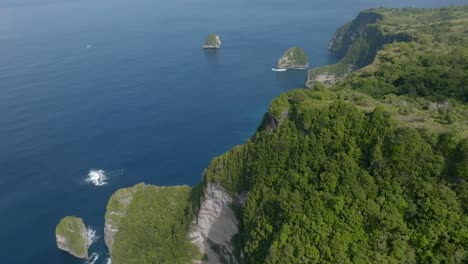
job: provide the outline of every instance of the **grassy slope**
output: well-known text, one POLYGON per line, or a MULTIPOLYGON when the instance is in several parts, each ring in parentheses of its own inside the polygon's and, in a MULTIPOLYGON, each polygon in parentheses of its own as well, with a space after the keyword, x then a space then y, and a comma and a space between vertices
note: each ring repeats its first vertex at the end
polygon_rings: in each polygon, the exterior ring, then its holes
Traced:
POLYGON ((117 264, 122 263, 127 264, 136 263, 140 264, 149 263, 188 263, 195 258, 200 258, 198 250, 189 240, 187 235, 192 218, 191 205, 191 187, 185 186, 159 187, 148 185, 141 188, 133 194, 133 198, 128 208, 125 216, 120 220, 119 231, 116 235, 112 251, 112 262, 117 264))
POLYGON ((81 234, 81 230, 85 226, 82 219, 77 217, 71 216, 67 216, 62 218, 56 228, 56 233, 68 239, 68 245, 71 250, 79 255, 83 255, 86 254, 87 248, 87 240, 81 234))

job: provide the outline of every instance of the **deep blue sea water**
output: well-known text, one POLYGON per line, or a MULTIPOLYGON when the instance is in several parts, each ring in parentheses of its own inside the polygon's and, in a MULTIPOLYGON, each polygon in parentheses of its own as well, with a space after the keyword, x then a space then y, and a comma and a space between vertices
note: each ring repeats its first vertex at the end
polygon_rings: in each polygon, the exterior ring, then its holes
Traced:
POLYGON ((143 182, 159 185, 194 184, 200 181, 203 170, 212 158, 243 142, 253 134, 271 100, 282 92, 304 85, 306 71, 272 72, 272 68, 285 49, 294 45, 302 46, 309 55, 311 66, 329 64, 336 60, 327 54, 327 44, 335 29, 355 16, 360 9, 382 6, 406 6, 431 7, 468 2, 457 0, 409 0, 403 1, 345 0, 259 0, 171 0, 0 0, 0 247, 1 263, 84 263, 55 248, 54 228, 63 215, 78 215, 102 237, 89 250, 100 254, 96 263, 104 263, 107 253, 102 239, 105 207, 110 195, 119 188, 143 182), (103 169, 109 174, 108 184, 98 187, 84 182, 90 169, 103 169), (205 36, 212 31, 219 33, 224 43, 219 51, 201 50, 205 36))

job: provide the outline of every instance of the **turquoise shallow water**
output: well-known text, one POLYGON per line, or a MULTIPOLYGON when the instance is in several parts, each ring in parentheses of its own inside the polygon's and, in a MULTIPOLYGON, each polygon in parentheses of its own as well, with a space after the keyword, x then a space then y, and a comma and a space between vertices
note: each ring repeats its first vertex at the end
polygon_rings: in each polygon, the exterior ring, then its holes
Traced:
POLYGON ((285 49, 294 45, 302 46, 310 56, 312 67, 335 62, 327 52, 327 43, 336 28, 354 17, 360 9, 381 6, 439 6, 443 4, 461 4, 467 1, 382 1, 364 0, 228 1, 202 0, 160 1, 138 0, 61 0, 42 1, 0 0, 0 158, 0 245, 1 263, 83 263, 58 250, 55 245, 54 229, 60 218, 66 215, 79 215, 97 231, 99 238, 89 250, 100 255, 96 263, 104 263, 107 253, 102 239, 105 208, 108 199, 115 190, 144 181, 156 185, 195 184, 200 180, 203 170, 212 158, 243 142, 253 134, 271 100, 282 92, 304 85, 306 71, 272 72, 272 68, 285 49), (217 51, 202 51, 201 45, 206 35, 214 30, 222 36, 223 48, 217 51), (107 172, 108 184, 99 187, 84 182, 90 169, 101 169, 107 172))

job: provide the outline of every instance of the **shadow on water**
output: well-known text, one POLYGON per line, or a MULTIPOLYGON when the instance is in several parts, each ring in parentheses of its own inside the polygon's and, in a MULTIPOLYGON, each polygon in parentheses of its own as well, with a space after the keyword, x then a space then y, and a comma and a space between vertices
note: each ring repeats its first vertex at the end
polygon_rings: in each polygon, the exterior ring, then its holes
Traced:
POLYGON ((205 56, 208 62, 217 64, 219 63, 220 49, 203 49, 205 56))
POLYGON ((301 88, 305 87, 305 83, 308 70, 308 69, 299 70, 293 69, 291 69, 284 72, 275 72, 276 79, 282 90, 288 90, 292 88, 301 88), (295 86, 291 87, 291 85, 292 84, 295 86))

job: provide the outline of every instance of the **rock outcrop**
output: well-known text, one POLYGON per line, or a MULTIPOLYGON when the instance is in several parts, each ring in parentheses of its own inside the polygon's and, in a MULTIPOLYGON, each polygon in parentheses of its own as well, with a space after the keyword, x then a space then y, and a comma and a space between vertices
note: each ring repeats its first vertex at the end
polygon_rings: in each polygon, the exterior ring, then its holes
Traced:
POLYGON ((120 222, 125 215, 128 207, 133 197, 133 194, 139 190, 145 188, 145 184, 141 183, 132 187, 120 189, 113 194, 110 199, 107 205, 105 217, 104 237, 105 243, 110 253, 112 250, 112 244, 113 246, 115 236, 119 229, 120 222))
POLYGON ((330 86, 336 83, 341 77, 338 76, 334 74, 331 74, 327 72, 325 72, 317 74, 310 76, 309 75, 305 85, 308 88, 313 88, 317 82, 321 82, 322 83, 326 86, 330 86))
POLYGON ((222 43, 220 39, 219 35, 215 34, 216 33, 211 33, 206 39, 203 45, 203 48, 216 48, 214 49, 220 48, 222 43))
POLYGON ((274 131, 280 127, 280 126, 288 116, 289 112, 288 109, 282 111, 279 117, 276 117, 269 112, 266 115, 265 123, 265 127, 267 130, 274 131))
POLYGON ((332 38, 329 43, 328 47, 330 52, 340 59, 344 57, 356 39, 365 34, 368 25, 374 24, 383 19, 383 16, 377 12, 371 10, 367 10, 359 13, 357 17, 352 21, 340 27, 334 34, 332 38))
POLYGON ((315 68, 309 71, 305 87, 312 88, 318 80, 327 86, 331 86, 346 75, 373 63, 378 51, 382 49, 384 45, 395 42, 408 42, 413 39, 411 31, 403 31, 395 30, 386 32, 383 26, 386 22, 384 15, 378 9, 371 9, 360 12, 355 19, 339 28, 334 34, 328 45, 329 52, 341 60, 336 64, 315 68))
POLYGON ((203 260, 193 262, 200 263, 239 263, 240 256, 236 256, 235 251, 236 246, 233 239, 239 231, 238 220, 232 206, 245 206, 246 195, 241 195, 237 197, 233 198, 223 187, 216 183, 207 183, 204 193, 204 200, 202 201, 198 215, 193 221, 189 235, 192 241, 199 249, 204 256, 203 260))
POLYGON ((308 57, 303 49, 298 47, 293 47, 288 49, 278 61, 277 66, 275 66, 279 69, 300 69, 307 68, 308 66, 308 57))
POLYGON ((62 219, 57 226, 55 234, 56 236, 56 241, 58 248, 69 253, 74 256, 80 258, 88 258, 88 249, 90 245, 88 238, 88 231, 82 219, 77 217, 71 216, 67 216, 62 219))

